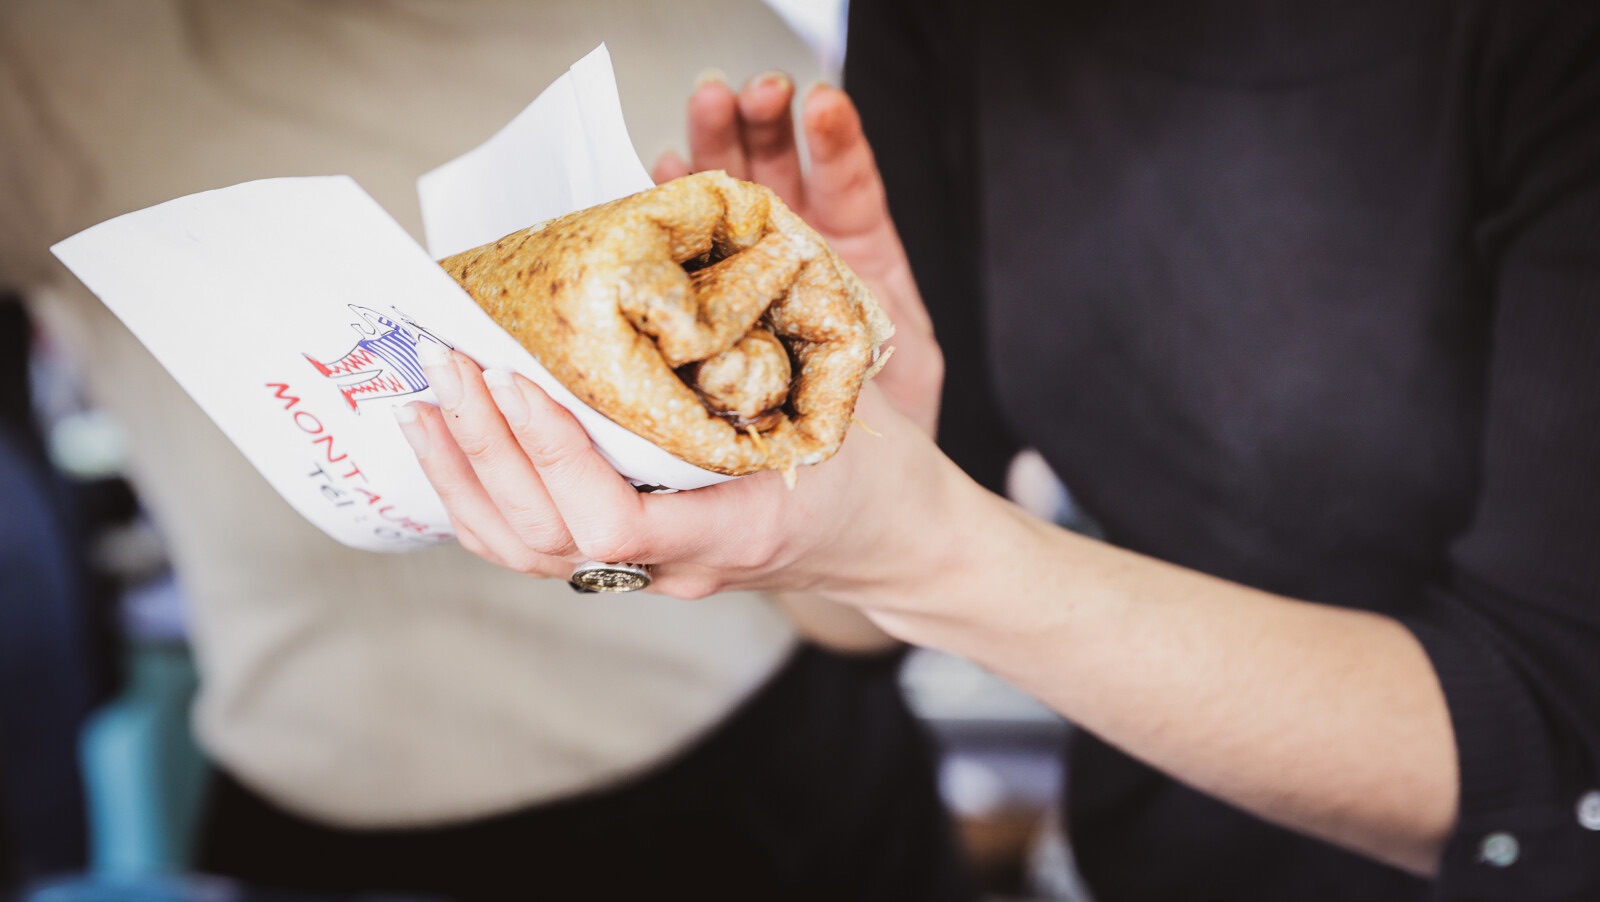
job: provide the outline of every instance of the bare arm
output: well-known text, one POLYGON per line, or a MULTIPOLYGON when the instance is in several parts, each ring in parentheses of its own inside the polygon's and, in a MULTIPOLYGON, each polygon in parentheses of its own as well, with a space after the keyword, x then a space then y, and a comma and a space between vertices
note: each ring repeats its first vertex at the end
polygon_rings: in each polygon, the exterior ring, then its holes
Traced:
MULTIPOLYGON (((962 549, 930 549, 910 571, 927 570, 925 584, 857 598, 879 621, 904 640, 961 654, 995 671, 1117 746, 1186 783, 1272 821, 1423 875, 1434 871, 1456 816, 1458 775, 1453 736, 1445 702, 1429 661, 1409 631, 1388 617, 1273 596, 1106 545, 1036 521, 974 486, 963 495, 962 549)), ((900 553, 916 555, 914 543, 900 553)))
MULTIPOLYGON (((529 381, 500 372, 486 383, 473 363, 459 356, 428 373, 452 416, 415 404, 405 427, 431 480, 455 516, 464 545, 493 561, 539 576, 563 578, 578 559, 631 560, 655 565, 655 590, 687 598, 739 587, 816 596, 793 604, 807 630, 845 647, 886 640, 839 623, 829 602, 858 609, 888 636, 957 653, 995 670, 1129 753, 1190 784, 1270 820, 1423 874, 1435 870, 1458 805, 1455 744, 1441 691, 1428 660, 1406 629, 1391 619, 1274 596, 1110 547, 1040 522, 968 480, 931 442, 942 365, 882 198, 882 187, 849 100, 831 88, 810 96, 804 121, 815 129, 812 182, 783 189, 805 193, 796 204, 871 284, 901 328, 899 354, 863 396, 857 413, 883 437, 852 435, 836 458, 803 472, 794 492, 770 473, 670 496, 638 496, 595 453, 576 421, 529 381)), ((734 96, 726 87, 703 86, 690 104, 719 105, 725 119, 734 96)), ((766 179, 789 178, 781 164, 766 179)), ((737 153, 751 154, 748 134, 737 153)))
POLYGON ((497 503, 528 518, 531 505, 507 486, 538 483, 554 508, 535 520, 565 526, 538 554, 479 552, 539 576, 559 576, 580 558, 653 562, 660 592, 690 598, 734 588, 811 592, 860 609, 890 636, 960 654, 998 672, 1113 743, 1182 780, 1270 820, 1421 873, 1433 870, 1455 817, 1457 786, 1453 740, 1444 702, 1426 656, 1400 624, 1382 617, 1274 596, 1131 553, 1044 524, 968 480, 912 421, 896 413, 875 389, 863 395, 862 414, 884 428, 879 442, 853 436, 834 460, 805 472, 792 493, 771 473, 671 496, 638 496, 597 455, 574 419, 525 379, 495 377, 492 396, 470 360, 452 361, 464 390, 450 417, 416 405, 425 468, 463 525, 462 541, 508 532, 497 503), (476 430, 506 431, 495 441, 476 430))

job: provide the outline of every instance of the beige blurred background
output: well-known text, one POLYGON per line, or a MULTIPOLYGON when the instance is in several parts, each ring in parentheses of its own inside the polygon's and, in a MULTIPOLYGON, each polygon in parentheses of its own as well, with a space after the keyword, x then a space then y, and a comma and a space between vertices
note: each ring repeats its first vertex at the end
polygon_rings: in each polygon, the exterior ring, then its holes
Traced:
MULTIPOLYGON (((533 595, 514 574, 495 573, 458 550, 428 551, 384 577, 346 577, 373 568, 366 555, 336 546, 295 517, 273 516, 249 535, 219 536, 217 526, 240 504, 277 510, 279 501, 119 323, 48 258, 48 244, 101 220, 188 193, 261 177, 348 172, 419 238, 415 178, 490 136, 573 62, 603 41, 610 49, 630 134, 647 167, 665 148, 683 149, 683 101, 706 69, 718 69, 734 84, 771 68, 785 69, 801 84, 837 77, 843 53, 845 5, 839 0, 682 0, 678 2, 331 0, 93 2, 89 0, 7 0, 0 12, 0 119, 7 147, 0 164, 0 284, 25 296, 39 331, 33 340, 40 420, 56 463, 72 480, 128 479, 138 490, 140 511, 95 535, 97 562, 116 583, 114 621, 142 684, 130 687, 159 723, 137 737, 152 744, 146 772, 113 764, 95 773, 116 778, 90 787, 89 866, 132 871, 180 867, 195 787, 183 770, 198 759, 185 744, 196 647, 207 682, 194 720, 207 747, 248 760, 283 738, 252 732, 262 673, 240 673, 233 662, 267 660, 312 629, 340 635, 327 612, 290 616, 283 604, 221 606, 218 598, 282 598, 286 585, 272 569, 223 565, 260 555, 326 574, 336 594, 367 593, 377 578, 449 598, 454 573, 471 572, 491 593, 533 595), (132 824, 179 833, 130 843, 106 832, 132 824), (142 776, 167 781, 154 793, 117 785, 142 776), (226 497, 194 489, 208 483, 232 486, 226 497), (134 816, 117 805, 155 807, 134 816)), ((996 894, 1065 897, 1050 811, 1059 787, 1056 749, 1067 727, 1037 704, 961 661, 917 652, 903 671, 909 699, 944 742, 943 790, 996 894)), ((707 617, 705 607, 656 601, 639 606, 634 632, 614 640, 603 623, 573 615, 562 586, 560 597, 530 598, 512 614, 485 604, 476 616, 520 618, 514 633, 583 636, 571 646, 495 652, 509 659, 536 652, 550 659, 659 641, 684 651, 706 642, 771 650, 729 659, 699 681, 661 682, 659 708, 693 728, 727 704, 726 683, 752 680, 794 639, 759 599, 746 599, 742 616, 707 617)), ((411 655, 471 646, 472 638, 429 611, 412 611, 411 655)), ((484 800, 496 791, 461 775, 439 777, 438 799, 484 800)), ((606 672, 617 694, 630 691, 629 659, 645 674, 660 662, 619 655, 606 672)), ((304 684, 294 691, 337 709, 360 701, 304 684)), ((483 686, 517 673, 488 661, 483 686)), ((337 657, 345 646, 312 644, 309 653, 337 657)), ((610 771, 649 766, 619 754, 610 771)), ((593 672, 593 660, 572 658, 572 671, 593 672)), ((105 744, 86 746, 91 769, 105 744)), ((581 716, 557 706, 545 713, 553 718, 581 716)))

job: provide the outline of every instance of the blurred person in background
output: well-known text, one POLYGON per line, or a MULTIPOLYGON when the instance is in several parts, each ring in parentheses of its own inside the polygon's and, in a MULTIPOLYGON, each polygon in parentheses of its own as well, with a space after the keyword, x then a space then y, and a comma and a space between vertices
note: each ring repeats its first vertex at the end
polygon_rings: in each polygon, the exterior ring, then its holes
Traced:
POLYGON ((475 535, 510 529, 488 501, 543 511, 555 544, 523 555, 533 576, 562 576, 562 552, 653 565, 653 593, 686 598, 735 587, 797 592, 859 612, 890 637, 966 656, 1033 692, 1079 725, 1067 760, 1066 825, 1089 890, 1098 902, 1297 900, 1560 902, 1600 897, 1600 290, 1600 6, 1586 0, 1257 2, 1253 0, 1095 0, 1058 4, 853 0, 845 87, 812 91, 800 113, 811 165, 803 169, 789 133, 738 116, 751 97, 707 84, 691 98, 691 159, 663 159, 657 177, 716 167, 765 181, 805 215, 871 285, 898 326, 895 356, 863 394, 857 414, 882 437, 853 433, 835 458, 802 473, 792 493, 771 473, 668 497, 637 496, 614 476, 569 415, 523 378, 485 381, 462 356, 429 377, 461 380, 451 418, 417 404, 423 466, 475 535), (1105 542, 1031 518, 992 492, 1019 447, 1035 447, 1105 530, 1105 542))
MULTIPOLYGON (((416 235, 415 177, 491 135, 579 56, 608 41, 633 137, 651 153, 682 135, 681 93, 708 64, 742 75, 778 65, 801 75, 813 69, 799 43, 760 3, 280 2, 13 2, 0 11, 0 284, 25 292, 42 321, 76 356, 93 399, 117 417, 126 434, 129 471, 165 537, 185 591, 202 684, 193 723, 216 770, 201 832, 200 869, 264 886, 317 891, 379 890, 460 898, 646 898, 684 890, 699 898, 962 899, 970 896, 935 789, 929 747, 898 694, 893 653, 841 656, 819 651, 769 599, 745 592, 691 604, 646 597, 576 597, 564 583, 534 584, 451 547, 392 557, 342 548, 290 509, 115 318, 49 257, 49 244, 98 221, 196 191, 269 176, 350 174, 416 235)), ((757 83, 786 91, 783 77, 757 83)))
POLYGON ((87 861, 83 789, 77 766, 77 736, 94 702, 101 698, 101 662, 94 657, 89 626, 93 595, 82 541, 83 533, 67 483, 52 469, 33 410, 29 364, 33 330, 19 297, 0 294, 0 498, 5 506, 0 522, 0 894, 48 875, 81 869, 87 861))

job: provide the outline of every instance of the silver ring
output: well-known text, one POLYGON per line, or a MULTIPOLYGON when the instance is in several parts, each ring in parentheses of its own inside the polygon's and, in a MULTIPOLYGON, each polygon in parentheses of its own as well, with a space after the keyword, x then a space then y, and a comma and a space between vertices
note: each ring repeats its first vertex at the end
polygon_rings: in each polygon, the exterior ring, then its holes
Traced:
POLYGON ((582 593, 623 593, 636 591, 648 587, 652 581, 649 565, 632 563, 609 563, 593 561, 586 561, 578 566, 569 577, 569 583, 575 591, 582 593))

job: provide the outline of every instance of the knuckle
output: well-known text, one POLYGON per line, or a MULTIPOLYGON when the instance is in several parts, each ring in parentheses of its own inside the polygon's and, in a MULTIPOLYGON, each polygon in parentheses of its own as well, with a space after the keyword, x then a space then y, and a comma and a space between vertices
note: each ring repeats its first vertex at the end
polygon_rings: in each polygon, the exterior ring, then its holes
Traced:
POLYGON ((558 522, 539 521, 518 523, 514 527, 518 536, 528 548, 544 555, 561 555, 570 550, 572 543, 564 524, 558 522))
POLYGON ((783 550, 783 543, 778 537, 775 530, 770 528, 760 528, 752 531, 742 545, 741 564, 743 569, 751 571, 764 571, 772 567, 779 559, 783 550))
POLYGON ((581 553, 593 560, 612 562, 626 562, 647 563, 645 550, 637 538, 623 532, 616 523, 597 529, 592 533, 582 538, 575 537, 576 543, 581 553))
POLYGON ((549 562, 548 557, 531 549, 526 549, 516 554, 515 559, 505 562, 508 568, 529 576, 547 576, 549 562))
POLYGON ((747 569, 761 571, 769 570, 783 561, 788 552, 789 544, 785 537, 783 513, 783 505, 766 505, 758 509, 755 520, 747 531, 747 569))
POLYGON ((876 191, 879 186, 877 172, 871 166, 861 164, 850 166, 843 174, 836 186, 837 192, 843 195, 859 195, 873 200, 877 199, 876 191))
POLYGON ((709 577, 687 577, 673 582, 665 592, 669 596, 685 600, 701 600, 717 594, 724 588, 721 580, 709 577))
POLYGON ((473 461, 482 461, 489 458, 497 447, 495 443, 489 437, 473 432, 456 435, 456 443, 466 457, 473 461))
POLYGON ((563 436, 545 431, 540 431, 524 438, 522 442, 525 453, 536 468, 543 469, 557 466, 572 456, 576 449, 563 436))
POLYGON ((451 524, 457 538, 458 543, 466 550, 472 554, 492 560, 493 557, 488 548, 473 532, 467 529, 452 517, 451 524))
POLYGON ((518 569, 513 561, 509 561, 470 529, 456 523, 455 528, 459 544, 467 551, 492 564, 510 569, 518 569))

